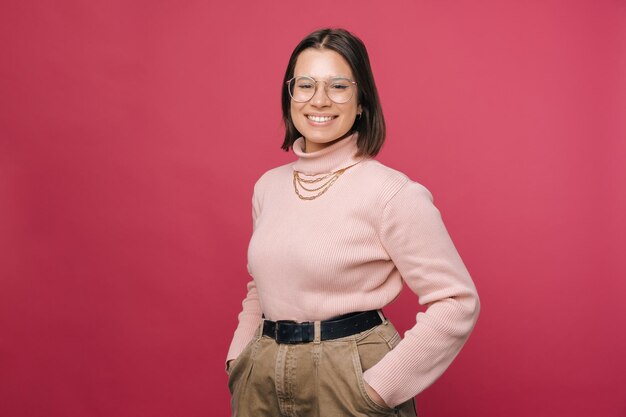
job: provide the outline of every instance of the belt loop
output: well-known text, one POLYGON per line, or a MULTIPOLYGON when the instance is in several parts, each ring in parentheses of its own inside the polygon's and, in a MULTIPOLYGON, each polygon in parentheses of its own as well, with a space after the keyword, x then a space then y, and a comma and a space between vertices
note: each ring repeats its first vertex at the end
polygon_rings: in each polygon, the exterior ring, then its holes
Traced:
POLYGON ((379 316, 380 317, 383 324, 387 324, 388 320, 387 319, 383 314, 382 310, 381 309, 377 309, 377 312, 379 316))
POLYGON ((321 342, 321 321, 317 320, 315 321, 314 322, 314 344, 320 344, 321 342))
POLYGON ((259 325, 258 332, 256 336, 257 336, 257 340, 261 339, 263 335, 264 323, 265 320, 267 320, 263 317, 262 317, 259 325))

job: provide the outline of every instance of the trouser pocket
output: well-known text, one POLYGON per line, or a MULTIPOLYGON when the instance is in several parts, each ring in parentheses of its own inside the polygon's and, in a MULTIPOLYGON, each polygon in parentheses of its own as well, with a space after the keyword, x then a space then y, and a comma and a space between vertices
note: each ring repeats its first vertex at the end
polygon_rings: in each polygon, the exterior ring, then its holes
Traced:
POLYGON ((228 374, 228 386, 231 394, 233 397, 243 375, 249 372, 249 368, 251 367, 254 348, 258 339, 255 337, 248 343, 244 349, 230 364, 228 374))
POLYGON ((387 328, 379 328, 383 326, 389 326, 389 323, 379 325, 367 332, 357 335, 351 344, 353 366, 357 382, 357 387, 362 400, 378 415, 396 415, 398 411, 396 407, 391 407, 379 404, 370 397, 365 388, 365 382, 363 378, 363 373, 381 360, 392 348, 389 342, 392 340, 393 334, 386 339, 382 336, 381 330, 387 332, 387 328))
POLYGON ((387 354, 397 346, 400 342, 401 338, 398 332, 391 322, 388 320, 372 329, 372 333, 367 333, 357 336, 354 341, 354 361, 355 371, 361 392, 362 397, 376 410, 380 412, 403 417, 417 417, 417 412, 414 397, 394 407, 384 406, 376 402, 370 397, 365 389, 365 382, 363 378, 363 373, 375 365, 387 354))

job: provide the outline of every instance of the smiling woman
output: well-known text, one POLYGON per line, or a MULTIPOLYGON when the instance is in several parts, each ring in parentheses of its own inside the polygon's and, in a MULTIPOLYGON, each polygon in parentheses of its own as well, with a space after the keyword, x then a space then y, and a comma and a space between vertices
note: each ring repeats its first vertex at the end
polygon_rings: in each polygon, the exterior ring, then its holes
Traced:
POLYGON ((383 144, 386 130, 384 118, 366 48, 359 39, 345 30, 337 29, 328 29, 315 32, 304 39, 298 44, 292 53, 285 72, 282 94, 283 119, 286 129, 282 149, 286 151, 290 150, 298 138, 303 137, 306 151, 319 150, 354 132, 358 132, 359 154, 366 154, 372 157, 376 156, 383 144), (340 119, 326 125, 323 118, 340 119), (312 129, 317 127, 328 127, 328 129, 312 129))
POLYGON ((351 90, 358 88, 353 80, 353 74, 346 60, 337 52, 327 49, 314 49, 310 48, 303 51, 298 57, 294 72, 296 76, 288 82, 288 89, 292 98, 290 108, 291 119, 295 127, 305 139, 305 152, 311 152, 322 149, 331 144, 344 138, 351 130, 358 115, 363 111, 357 99, 350 100, 354 95, 351 90), (324 88, 319 88, 319 83, 323 83, 324 88))
POLYGON ((283 81, 282 108, 286 131, 282 149, 293 152, 297 161, 268 170, 256 181, 252 198, 253 231, 248 250, 248 291, 226 359, 233 416, 417 416, 415 396, 435 381, 459 352, 476 323, 480 305, 476 289, 447 232, 429 189, 373 159, 385 141, 385 124, 365 46, 357 37, 342 29, 323 29, 308 35, 293 50, 283 81), (404 282, 429 309, 417 315, 416 324, 402 338, 381 309, 399 296, 404 282))

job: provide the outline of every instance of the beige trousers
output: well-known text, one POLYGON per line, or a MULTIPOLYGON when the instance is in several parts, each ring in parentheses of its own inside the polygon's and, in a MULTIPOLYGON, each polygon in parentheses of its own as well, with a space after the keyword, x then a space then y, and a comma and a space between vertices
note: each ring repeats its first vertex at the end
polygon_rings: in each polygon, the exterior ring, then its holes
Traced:
POLYGON ((232 417, 328 417, 369 416, 392 416, 417 417, 416 404, 413 398, 393 408, 382 406, 372 400, 365 390, 362 373, 377 363, 382 357, 399 343, 401 337, 390 320, 386 319, 383 323, 363 332, 337 339, 297 344, 279 344, 272 338, 261 335, 261 326, 252 340, 229 366, 228 384, 231 395, 232 417))

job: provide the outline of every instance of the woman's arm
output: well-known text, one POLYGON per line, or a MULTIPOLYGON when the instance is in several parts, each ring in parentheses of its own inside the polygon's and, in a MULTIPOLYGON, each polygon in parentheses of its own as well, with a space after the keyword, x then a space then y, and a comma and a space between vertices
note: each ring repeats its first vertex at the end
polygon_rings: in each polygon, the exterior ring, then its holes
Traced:
POLYGON ((479 315, 480 303, 476 288, 445 227, 439 211, 434 205, 431 193, 423 186, 407 178, 406 182, 385 206, 382 215, 379 234, 381 242, 409 288, 417 295, 420 304, 428 306, 427 310, 417 314, 415 325, 405 333, 403 340, 375 365, 364 372, 363 378, 382 398, 387 404, 393 407, 411 398, 431 385, 445 370, 459 352, 471 333, 479 315))
MULTIPOLYGON (((236 359, 246 346, 250 342, 254 336, 262 317, 262 311, 260 305, 256 287, 254 280, 250 280, 247 285, 248 290, 247 295, 242 302, 243 309, 238 315, 238 326, 235 331, 228 352, 226 359, 226 365, 229 360, 236 359)), ((225 369, 228 370, 228 365, 225 369)))
MULTIPOLYGON (((255 282, 252 278, 247 284, 247 294, 242 303, 242 309, 238 315, 238 325, 236 329, 227 354, 226 363, 226 370, 228 373, 228 362, 238 357, 241 352, 253 337, 262 317, 262 311, 255 282)), ((254 187, 252 199, 252 207, 253 233, 256 228, 257 221, 261 210, 258 186, 259 182, 258 180, 254 187)), ((250 276, 252 275, 248 263, 247 269, 250 276)))

